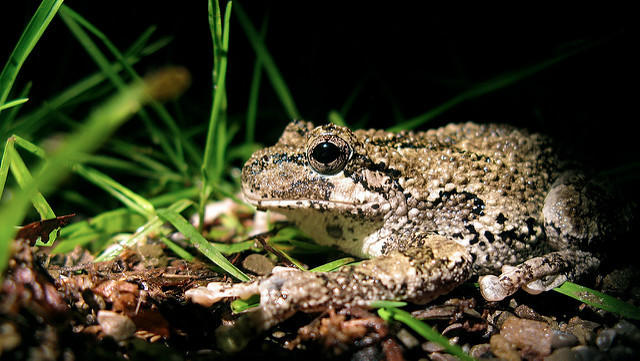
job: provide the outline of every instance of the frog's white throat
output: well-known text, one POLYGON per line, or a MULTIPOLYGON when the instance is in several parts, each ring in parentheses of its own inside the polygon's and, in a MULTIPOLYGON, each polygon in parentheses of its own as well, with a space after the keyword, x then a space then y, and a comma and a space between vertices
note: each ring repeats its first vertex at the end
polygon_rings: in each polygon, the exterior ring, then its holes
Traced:
POLYGON ((284 215, 304 232, 319 244, 338 248, 345 252, 364 258, 376 257, 384 253, 384 245, 390 241, 394 233, 405 225, 407 220, 406 207, 398 207, 398 203, 404 203, 404 198, 394 199, 394 202, 379 198, 374 202, 368 202, 357 204, 346 202, 301 199, 293 200, 253 198, 251 192, 244 192, 244 199, 261 210, 270 210, 284 215))
POLYGON ((372 218, 358 218, 357 220, 351 216, 346 217, 340 214, 336 214, 331 212, 318 212, 312 208, 303 208, 296 209, 278 209, 273 211, 283 214, 306 234, 319 244, 327 246, 335 247, 345 252, 359 257, 366 258, 375 257, 382 254, 382 246, 379 236, 380 232, 383 227, 383 220, 372 218))

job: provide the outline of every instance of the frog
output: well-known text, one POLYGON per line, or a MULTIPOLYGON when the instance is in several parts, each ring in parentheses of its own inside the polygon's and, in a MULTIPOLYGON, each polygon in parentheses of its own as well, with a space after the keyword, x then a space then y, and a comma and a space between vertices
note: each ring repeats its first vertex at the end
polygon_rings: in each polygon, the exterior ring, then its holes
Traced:
POLYGON ((271 275, 246 283, 233 284, 217 282, 188 290, 186 294, 192 301, 207 306, 228 298, 260 295, 260 305, 249 314, 255 327, 265 330, 298 312, 317 312, 332 307, 372 307, 378 301, 402 301, 423 304, 451 291, 473 277, 477 277, 481 294, 487 301, 500 301, 520 290, 535 294, 554 288, 568 280, 576 280, 595 271, 601 264, 602 244, 616 237, 624 218, 611 209, 616 203, 606 185, 559 158, 552 139, 547 136, 506 124, 455 123, 425 131, 352 130, 331 123, 318 126, 309 121, 295 120, 288 125, 277 143, 254 153, 242 168, 242 192, 244 200, 261 211, 272 211, 282 214, 316 242, 361 258, 361 262, 330 272, 313 272, 287 267, 275 267, 271 275))

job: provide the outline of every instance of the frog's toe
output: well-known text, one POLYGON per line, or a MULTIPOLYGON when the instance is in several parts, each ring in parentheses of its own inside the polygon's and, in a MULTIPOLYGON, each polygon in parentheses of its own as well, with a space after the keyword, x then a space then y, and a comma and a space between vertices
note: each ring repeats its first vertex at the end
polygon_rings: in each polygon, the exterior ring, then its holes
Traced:
POLYGON ((494 275, 488 275, 480 277, 478 282, 482 296, 488 301, 499 301, 507 297, 511 294, 510 289, 500 282, 500 278, 494 275))
POLYGON ((550 290, 559 286, 567 280, 566 276, 562 274, 548 276, 541 279, 537 279, 528 283, 520 285, 514 278, 514 274, 510 274, 508 271, 499 276, 489 275, 480 277, 479 281, 479 285, 482 296, 488 301, 500 301, 516 292, 520 288, 530 294, 538 294, 550 290))
POLYGON ((205 287, 197 287, 186 291, 185 296, 193 302, 203 306, 208 307, 224 299, 238 297, 244 299, 246 299, 255 294, 259 293, 258 283, 256 282, 249 283, 231 284, 223 282, 211 282, 205 287))
POLYGON ((539 294, 553 289, 563 284, 563 283, 569 279, 563 274, 557 274, 559 275, 548 276, 534 281, 524 285, 521 288, 528 293, 533 294, 539 294))
POLYGON ((211 282, 205 287, 198 287, 186 291, 185 296, 193 302, 208 307, 224 299, 233 298, 246 299, 256 294, 260 295, 260 306, 250 310, 252 324, 258 329, 265 329, 289 317, 297 311, 311 312, 324 309, 333 302, 331 292, 337 287, 326 285, 329 277, 318 273, 308 272, 292 268, 276 267, 270 276, 248 283, 231 284, 222 282, 211 282))
POLYGON ((596 268, 599 264, 599 259, 588 252, 573 250, 568 250, 549 253, 543 256, 530 259, 515 267, 509 266, 503 267, 503 272, 500 276, 489 275, 480 278, 479 283, 481 292, 484 298, 490 301, 499 301, 511 295, 521 288, 530 293, 535 294, 555 288, 568 280, 574 280, 596 268))

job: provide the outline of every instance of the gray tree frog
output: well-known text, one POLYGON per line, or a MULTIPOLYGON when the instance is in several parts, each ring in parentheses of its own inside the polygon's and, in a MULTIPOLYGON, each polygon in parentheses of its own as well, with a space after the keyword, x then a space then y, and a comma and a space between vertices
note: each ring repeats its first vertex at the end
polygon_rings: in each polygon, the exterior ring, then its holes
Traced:
POLYGON ((214 283, 187 291, 187 297, 206 306, 226 297, 244 297, 260 293, 262 303, 252 316, 262 327, 267 328, 298 311, 313 312, 332 306, 339 307, 353 305, 367 307, 375 300, 401 300, 424 303, 451 290, 474 275, 478 275, 482 295, 488 300, 501 300, 522 288, 535 294, 593 271, 601 263, 593 248, 603 240, 613 238, 625 219, 609 209, 613 201, 606 189, 582 174, 562 167, 547 137, 506 125, 465 123, 454 124, 424 132, 369 130, 352 130, 331 124, 316 127, 311 122, 293 121, 287 127, 277 144, 256 152, 247 162, 242 171, 243 196, 260 210, 271 210, 283 214, 318 243, 335 247, 368 260, 333 272, 310 272, 277 267, 271 275, 247 284, 214 283))

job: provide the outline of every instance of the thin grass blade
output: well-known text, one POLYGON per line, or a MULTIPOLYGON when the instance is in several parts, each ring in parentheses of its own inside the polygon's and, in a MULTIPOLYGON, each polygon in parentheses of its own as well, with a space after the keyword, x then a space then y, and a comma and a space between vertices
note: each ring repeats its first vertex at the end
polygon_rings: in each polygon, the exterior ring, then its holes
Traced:
MULTIPOLYGON (((254 142, 258 103, 263 67, 262 58, 256 57, 252 74, 251 84, 247 109, 245 133, 245 143, 252 143, 254 142)), ((266 36, 268 25, 268 14, 264 19, 261 28, 260 36, 263 43, 266 36)))
MULTIPOLYGON (((44 0, 40 5, 24 30, 17 44, 0 74, 0 107, 4 105, 20 70, 24 62, 35 46, 62 4, 63 0, 44 0)), ((0 125, 0 129, 5 128, 0 125)))
POLYGON ((337 260, 332 261, 320 266, 310 269, 310 271, 315 272, 330 272, 339 268, 345 265, 352 263, 356 261, 354 258, 349 257, 345 257, 337 260))
POLYGON ((114 235, 129 232, 133 232, 144 224, 147 218, 127 208, 120 208, 102 213, 88 220, 79 221, 69 225, 62 229, 60 233, 61 237, 61 241, 57 242, 51 254, 63 254, 72 251, 76 246, 91 243, 91 248, 95 250, 102 243, 101 240, 106 240, 114 235))
POLYGON ((9 168, 12 156, 11 152, 15 151, 14 139, 11 138, 6 141, 5 146, 3 150, 2 156, 0 159, 0 199, 1 201, 9 170, 9 168))
MULTIPOLYGON (((439 333, 423 322, 414 318, 407 312, 394 307, 384 307, 377 310, 380 317, 387 321, 395 320, 403 323, 411 328, 426 339, 437 343, 449 353, 465 361, 471 361, 476 360, 456 345, 449 344, 449 339, 439 333)), ((380 306, 385 306, 385 303, 379 303, 380 306)), ((377 307, 374 303, 373 307, 377 307)))
MULTIPOLYGON (((12 174, 16 180, 17 184, 23 189, 28 187, 34 181, 31 173, 22 159, 15 149, 16 148, 9 148, 10 154, 10 169, 12 174)), ((30 201, 39 214, 42 219, 49 219, 57 217, 44 197, 41 192, 35 192, 30 201)), ((37 178, 42 178, 47 179, 46 175, 41 175, 37 178)), ((51 241, 55 240, 54 236, 51 241)))
POLYGON ((73 168, 75 172, 82 176, 89 181, 107 192, 120 201, 129 208, 145 216, 150 217, 155 214, 155 207, 143 197, 137 194, 105 174, 94 169, 82 166, 81 164, 76 164, 73 168))
POLYGON ((504 73, 487 81, 478 84, 452 98, 444 103, 429 111, 413 118, 397 124, 389 128, 390 131, 397 131, 416 128, 441 114, 465 101, 476 98, 503 88, 539 72, 553 65, 562 61, 571 56, 593 47, 601 43, 603 41, 597 41, 576 48, 570 49, 556 56, 550 58, 528 67, 515 71, 504 73))
MULTIPOLYGON (((217 57, 217 64, 214 66, 217 70, 217 75, 213 92, 213 101, 205 144, 204 157, 202 167, 203 178, 207 180, 207 183, 217 183, 221 177, 222 169, 222 161, 224 158, 224 146, 227 142, 219 138, 224 136, 224 127, 221 121, 224 118, 222 110, 223 101, 225 98, 225 82, 227 67, 227 54, 229 43, 229 19, 233 2, 229 1, 225 10, 225 14, 224 29, 222 35, 222 39, 220 44, 221 48, 217 49, 216 43, 217 31, 213 30, 219 25, 216 23, 211 23, 210 25, 214 42, 214 51, 222 54, 217 57)), ((206 195, 203 199, 209 198, 206 195)), ((220 9, 217 5, 215 9, 220 9)))
POLYGON ((41 148, 33 143, 17 135, 13 135, 11 138, 15 140, 15 144, 18 146, 40 158, 43 159, 45 158, 45 151, 41 148))
POLYGON ((624 317, 640 320, 640 308, 622 301, 616 298, 595 290, 570 282, 564 282, 561 286, 554 289, 556 291, 592 306, 600 308, 604 310, 618 314, 624 317))
MULTIPOLYGON (((81 97, 88 94, 97 95, 103 91, 97 91, 97 87, 105 83, 106 77, 103 72, 97 72, 84 78, 62 91, 51 99, 47 99, 45 103, 34 111, 18 118, 15 125, 11 128, 11 132, 23 134, 30 134, 38 129, 44 122, 40 121, 53 112, 72 102, 79 102, 81 97)), ((167 44, 167 39, 161 39, 147 46, 138 52, 130 48, 125 55, 125 61, 133 65, 139 61, 141 56, 150 55, 167 44)), ((122 69, 122 64, 113 61, 110 66, 114 72, 120 72, 122 69)), ((91 101, 95 98, 91 96, 91 101)))
MULTIPOLYGON (((93 262, 98 262, 105 261, 115 257, 126 248, 133 247, 146 238, 152 233, 157 233, 162 234, 161 229, 165 221, 165 220, 157 216, 146 222, 143 226, 139 227, 133 235, 120 242, 113 244, 102 252, 93 262)), ((163 210, 167 211, 179 213, 191 205, 191 201, 182 199, 163 210)))
POLYGON ((240 4, 237 4, 235 13, 239 22, 250 42, 257 56, 262 63, 276 93, 280 99, 289 118, 294 119, 302 119, 297 109, 291 93, 284 79, 269 52, 264 42, 240 4))
POLYGON ((28 98, 20 98, 5 103, 5 104, 0 105, 0 111, 14 107, 26 103, 28 100, 28 98))
POLYGON ((232 264, 210 243, 200 234, 196 228, 191 225, 188 221, 177 212, 168 208, 158 210, 158 216, 169 222, 189 240, 196 248, 217 265, 235 278, 241 281, 248 281, 251 279, 232 264))
MULTIPOLYGON (((134 80, 140 81, 141 79, 133 70, 130 64, 124 61, 124 58, 114 45, 96 28, 78 14, 66 6, 62 6, 60 10, 60 14, 65 23, 72 33, 85 49, 86 51, 105 74, 108 79, 120 90, 125 89, 126 83, 117 72, 114 72, 107 58, 84 30, 83 27, 87 29, 100 38, 103 42, 115 55, 118 61, 134 80)), ((162 148, 172 161, 178 171, 186 169, 186 165, 182 151, 181 132, 179 128, 171 118, 168 112, 155 101, 151 100, 149 103, 157 110, 160 117, 170 128, 175 136, 172 144, 166 137, 165 132, 161 131, 155 123, 144 109, 139 110, 139 114, 145 125, 150 131, 152 137, 157 140, 162 148)))
POLYGON ((195 257, 192 255, 167 237, 160 237, 160 240, 167 245, 168 248, 175 253, 181 258, 187 261, 192 261, 195 257))
POLYGON ((26 187, 18 191, 15 197, 0 208, 0 275, 7 264, 9 246, 16 232, 15 226, 21 223, 28 209, 29 200, 40 190, 44 194, 53 190, 69 172, 68 166, 81 160, 82 155, 93 152, 122 124, 140 109, 149 98, 149 94, 154 94, 146 89, 146 82, 133 84, 101 104, 89 115, 83 125, 71 136, 67 137, 54 154, 46 161, 41 161, 33 174, 46 175, 34 178, 26 187))

